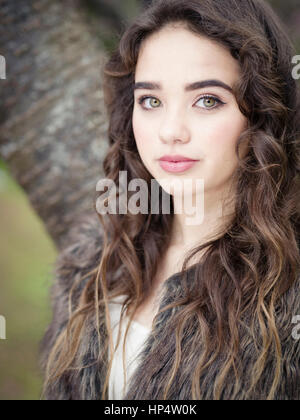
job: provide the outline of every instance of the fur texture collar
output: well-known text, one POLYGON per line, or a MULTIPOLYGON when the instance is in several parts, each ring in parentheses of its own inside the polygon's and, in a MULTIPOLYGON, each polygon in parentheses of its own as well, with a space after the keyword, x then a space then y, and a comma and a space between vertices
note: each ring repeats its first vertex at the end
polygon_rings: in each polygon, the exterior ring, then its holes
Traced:
MULTIPOLYGON (((59 253, 54 270, 55 280, 51 289, 51 295, 53 318, 41 342, 40 349, 40 358, 43 370, 49 353, 56 338, 68 321, 68 294, 75 281, 98 265, 102 243, 100 222, 96 216, 88 215, 80 219, 70 231, 63 250, 59 253)), ((174 359, 175 347, 174 327, 172 321, 174 313, 177 309, 172 309, 161 314, 143 349, 141 362, 133 376, 125 400, 162 400, 162 393, 167 381, 169 371, 174 359)), ((80 348, 80 357, 83 364, 89 366, 79 371, 71 371, 51 386, 47 387, 44 397, 49 400, 100 400, 107 366, 107 358, 97 362, 99 350, 95 318, 91 319, 85 327, 85 334, 82 338, 80 348)), ((282 380, 277 390, 275 399, 281 400, 300 399, 299 363, 300 357, 300 341, 293 337, 292 332, 295 325, 291 323, 294 316, 300 315, 299 282, 282 297, 277 314, 277 326, 279 330, 282 347, 282 380)), ((190 342, 195 328, 192 324, 186 331, 182 344, 182 363, 171 388, 170 400, 192 400, 191 387, 192 375, 195 370, 198 352, 197 348, 191 349, 190 342)), ((249 374, 256 360, 255 345, 247 332, 247 320, 245 320, 245 327, 242 333, 240 351, 243 373, 238 393, 234 399, 246 399, 244 390, 249 381, 249 374)), ((269 355, 266 368, 260 381, 250 399, 266 399, 267 394, 275 367, 275 357, 269 355)), ((201 389, 204 399, 213 399, 213 385, 222 361, 218 359, 201 376, 201 389)), ((160 308, 178 299, 182 294, 179 275, 175 274, 165 282, 163 298, 160 303, 160 308)), ((226 382, 226 388, 222 395, 222 399, 233 399, 233 377, 229 377, 226 382)), ((104 313, 100 320, 100 333, 102 338, 107 337, 104 322, 104 313)), ((189 273, 189 281, 193 281, 193 269, 189 273)), ((81 290, 77 290, 74 296, 76 300, 81 290)), ((198 351, 202 343, 198 343, 198 351)))

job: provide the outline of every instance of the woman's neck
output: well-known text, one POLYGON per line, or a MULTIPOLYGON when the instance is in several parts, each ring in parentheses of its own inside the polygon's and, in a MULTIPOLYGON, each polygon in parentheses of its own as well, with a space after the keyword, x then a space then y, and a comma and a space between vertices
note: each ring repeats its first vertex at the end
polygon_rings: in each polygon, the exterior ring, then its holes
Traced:
POLYGON ((174 209, 174 216, 173 225, 170 243, 170 246, 176 247, 188 250, 209 240, 217 237, 222 234, 228 225, 232 220, 234 216, 234 204, 233 200, 225 199, 220 194, 214 193, 209 193, 205 192, 203 209, 202 210, 202 220, 200 224, 195 225, 188 224, 187 221, 191 213, 182 204, 177 202, 175 197, 173 197, 174 209), (177 211, 179 209, 185 209, 185 212, 177 211))

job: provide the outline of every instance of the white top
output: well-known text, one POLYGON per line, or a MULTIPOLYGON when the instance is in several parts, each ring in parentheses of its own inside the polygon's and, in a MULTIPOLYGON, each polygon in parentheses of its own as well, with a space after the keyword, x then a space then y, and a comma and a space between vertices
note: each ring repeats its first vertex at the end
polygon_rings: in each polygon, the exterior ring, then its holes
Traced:
MULTIPOLYGON (((139 361, 138 355, 150 333, 150 329, 135 321, 132 321, 126 337, 125 367, 126 371, 126 387, 124 387, 123 353, 123 344, 124 336, 128 322, 128 317, 124 317, 122 323, 122 329, 119 344, 113 359, 111 372, 109 381, 108 400, 122 400, 126 393, 129 381, 138 365, 139 361)), ((114 301, 109 303, 109 308, 111 319, 111 323, 114 347, 115 349, 117 340, 121 310, 123 301, 126 296, 122 295, 114 299, 114 301)))

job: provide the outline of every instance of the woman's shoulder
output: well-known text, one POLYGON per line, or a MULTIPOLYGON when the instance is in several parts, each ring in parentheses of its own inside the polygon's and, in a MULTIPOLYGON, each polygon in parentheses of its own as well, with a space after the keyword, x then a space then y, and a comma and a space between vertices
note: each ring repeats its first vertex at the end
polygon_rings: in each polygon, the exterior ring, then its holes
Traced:
POLYGON ((282 294, 277 303, 276 308, 276 319, 277 325, 280 331, 284 332, 284 339, 290 342, 292 335, 292 330, 296 325, 293 325, 295 319, 300 316, 300 292, 299 294, 300 286, 300 274, 295 282, 282 294))
POLYGON ((299 277, 290 288, 280 297, 276 312, 276 327, 277 327, 281 344, 281 360, 282 378, 279 385, 277 399, 299 399, 300 385, 299 369, 300 351, 300 338, 299 329, 300 303, 299 287, 300 285, 300 277, 299 277))
POLYGON ((79 276, 83 276, 90 271, 96 268, 100 260, 100 256, 103 243, 103 228, 96 214, 89 212, 78 216, 63 239, 62 246, 59 251, 54 268, 56 277, 62 292, 68 292, 74 284, 74 280, 79 276))
MULTIPOLYGON (((300 288, 300 268, 298 265, 296 279, 290 286, 286 288, 286 290, 280 297, 277 303, 277 307, 278 321, 282 323, 281 327, 283 327, 283 324, 290 325, 292 319, 296 316, 300 316, 300 296, 299 292, 300 288)), ((297 239, 299 253, 300 255, 300 236, 298 236, 297 239)), ((290 282, 290 279, 285 279, 290 282)), ((286 285, 282 284, 283 288, 286 285)))
POLYGON ((78 216, 65 236, 53 267, 53 278, 50 287, 50 298, 52 310, 52 320, 40 344, 40 350, 46 359, 49 350, 60 332, 66 325, 69 319, 69 298, 71 290, 75 285, 72 302, 76 304, 80 295, 82 289, 88 278, 88 273, 96 269, 99 264, 103 238, 101 224, 96 215, 89 213, 85 213, 78 216), (85 280, 81 281, 85 275, 85 280))

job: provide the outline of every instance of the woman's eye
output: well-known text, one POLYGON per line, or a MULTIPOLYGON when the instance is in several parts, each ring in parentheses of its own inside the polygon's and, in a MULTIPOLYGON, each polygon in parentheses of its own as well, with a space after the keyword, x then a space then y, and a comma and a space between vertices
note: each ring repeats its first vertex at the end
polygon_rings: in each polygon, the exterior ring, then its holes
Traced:
POLYGON ((143 97, 139 99, 139 104, 143 105, 143 107, 147 109, 156 108, 160 105, 160 101, 156 98, 152 97, 143 97), (145 105, 146 103, 146 107, 145 105), (147 105, 148 103, 148 107, 147 105))
MULTIPOLYGON (((213 96, 205 96, 201 98, 196 102, 201 104, 200 107, 204 109, 209 110, 213 109, 225 104, 224 102, 223 102, 219 99, 213 96)), ((144 96, 145 97, 141 97, 138 101, 141 106, 146 110, 150 110, 159 107, 161 103, 157 98, 144 96)))
POLYGON ((210 109, 218 107, 220 105, 225 104, 217 98, 216 98, 212 96, 205 96, 207 97, 203 97, 198 100, 197 103, 201 103, 202 104, 201 107, 206 109, 210 109))

